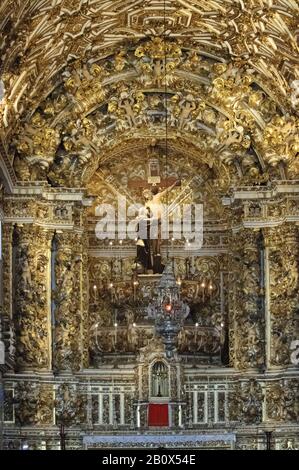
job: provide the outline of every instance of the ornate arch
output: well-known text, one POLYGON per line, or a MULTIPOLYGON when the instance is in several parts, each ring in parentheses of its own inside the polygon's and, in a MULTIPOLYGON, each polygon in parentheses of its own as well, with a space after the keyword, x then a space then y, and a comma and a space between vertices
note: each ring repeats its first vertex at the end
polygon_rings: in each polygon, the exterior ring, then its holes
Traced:
POLYGON ((13 162, 19 180, 48 179, 53 185, 84 186, 101 162, 107 149, 129 137, 158 137, 163 127, 163 109, 158 114, 163 89, 167 86, 170 115, 170 138, 177 141, 188 140, 213 153, 215 158, 235 167, 236 174, 242 179, 293 178, 298 174, 298 147, 296 115, 297 103, 295 86, 298 70, 297 22, 298 6, 294 1, 277 0, 274 4, 265 1, 235 2, 170 0, 141 2, 136 0, 97 2, 65 0, 61 1, 39 0, 25 3, 20 0, 13 4, 9 1, 2 2, 0 14, 3 19, 4 40, 1 47, 8 50, 2 54, 1 70, 6 92, 1 108, 3 119, 0 131, 5 151, 13 162), (167 53, 166 72, 162 69, 165 49, 167 53), (149 124, 149 117, 157 119, 149 124), (134 112, 130 114, 130 102, 134 112))
POLYGON ((77 61, 62 73, 60 83, 41 104, 13 139, 16 150, 15 168, 18 176, 22 180, 47 178, 53 185, 72 186, 84 186, 96 169, 104 162, 111 150, 126 142, 147 138, 165 139, 165 128, 167 119, 169 140, 181 144, 189 140, 198 151, 198 157, 213 167, 222 164, 233 165, 239 178, 264 181, 271 177, 285 180, 297 173, 298 138, 296 134, 296 118, 285 113, 278 99, 269 95, 262 86, 260 76, 251 68, 218 61, 203 56, 192 50, 183 48, 179 41, 155 37, 124 50, 101 61, 86 63, 77 61))

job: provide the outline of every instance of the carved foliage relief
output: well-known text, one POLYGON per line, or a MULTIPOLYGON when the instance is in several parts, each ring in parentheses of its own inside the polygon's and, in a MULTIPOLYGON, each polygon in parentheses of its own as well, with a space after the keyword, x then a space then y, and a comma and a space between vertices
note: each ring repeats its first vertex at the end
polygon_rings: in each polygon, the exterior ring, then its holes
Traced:
POLYGON ((37 227, 29 225, 27 226, 17 226, 14 233, 14 275, 15 283, 14 308, 14 318, 16 334, 16 355, 18 368, 48 368, 50 359, 49 338, 49 299, 48 295, 49 291, 49 245, 50 241, 48 233, 37 227))
POLYGON ((73 233, 64 232, 60 234, 56 235, 57 244, 57 248, 55 260, 55 289, 53 293, 53 298, 55 306, 55 326, 53 352, 54 366, 55 369, 71 370, 76 370, 80 368, 82 359, 82 338, 81 329, 82 313, 81 304, 82 254, 81 235, 73 233))
POLYGON ((264 362, 264 314, 262 306, 261 298, 261 262, 260 231, 245 230, 242 232, 238 232, 235 236, 234 246, 238 249, 234 253, 234 342, 235 346, 234 357, 234 363, 236 367, 242 369, 262 366, 264 362))
POLYGON ((277 366, 284 366, 290 364, 291 347, 290 349, 291 341, 298 339, 298 324, 296 317, 298 310, 299 269, 299 241, 298 227, 285 224, 285 225, 271 229, 267 233, 267 243, 269 247, 270 290, 271 331, 271 364, 277 366))

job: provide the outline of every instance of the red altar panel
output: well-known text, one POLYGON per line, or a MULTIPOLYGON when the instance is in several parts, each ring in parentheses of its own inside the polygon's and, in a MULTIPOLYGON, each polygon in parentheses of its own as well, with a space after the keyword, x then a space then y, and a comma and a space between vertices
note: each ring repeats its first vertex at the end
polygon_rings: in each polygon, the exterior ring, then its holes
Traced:
POLYGON ((169 426, 169 419, 168 404, 151 404, 153 403, 149 404, 148 415, 148 425, 151 426, 169 426))

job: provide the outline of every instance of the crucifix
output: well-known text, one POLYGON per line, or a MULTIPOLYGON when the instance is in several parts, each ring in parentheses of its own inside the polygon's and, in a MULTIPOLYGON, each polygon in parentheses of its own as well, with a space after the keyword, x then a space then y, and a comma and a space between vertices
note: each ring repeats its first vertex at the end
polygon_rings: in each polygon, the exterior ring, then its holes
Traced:
POLYGON ((160 173, 160 165, 158 152, 156 150, 156 140, 153 140, 148 151, 147 180, 135 179, 128 182, 128 187, 134 189, 138 189, 142 190, 151 189, 154 187, 158 187, 160 191, 168 188, 174 185, 181 186, 180 182, 177 178, 173 177, 167 177, 162 179, 160 173))
POLYGON ((151 189, 154 187, 159 187, 160 191, 166 189, 174 185, 177 186, 181 186, 181 182, 175 177, 171 177, 161 178, 160 173, 159 160, 156 158, 151 158, 148 163, 148 170, 147 172, 148 176, 146 180, 139 179, 130 180, 128 183, 128 187, 132 189, 143 190, 147 189, 151 189))
MULTIPOLYGON (((144 234, 138 236, 137 243, 137 257, 136 262, 142 269, 144 274, 161 274, 164 269, 161 259, 161 250, 162 234, 161 232, 162 220, 165 220, 165 211, 161 199, 175 186, 180 186, 180 182, 175 178, 166 178, 162 180, 160 175, 159 160, 153 157, 148 161, 148 177, 146 181, 139 179, 128 182, 128 187, 136 189, 143 190, 142 192, 145 203, 144 207, 139 211, 138 222, 139 235, 141 232, 144 234)), ((168 207, 167 209, 167 219, 168 217, 168 207)))

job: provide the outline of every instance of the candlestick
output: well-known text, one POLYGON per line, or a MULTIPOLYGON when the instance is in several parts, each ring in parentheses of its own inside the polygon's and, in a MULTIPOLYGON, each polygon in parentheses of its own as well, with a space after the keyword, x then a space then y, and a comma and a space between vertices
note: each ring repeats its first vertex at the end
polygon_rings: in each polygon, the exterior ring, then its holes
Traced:
POLYGON ((175 240, 173 236, 171 239, 171 248, 172 262, 172 266, 173 272, 175 272, 174 259, 174 240, 175 240))
POLYGON ((185 263, 185 271, 186 279, 188 279, 188 258, 186 258, 185 263))
POLYGON ((112 251, 113 241, 110 240, 109 242, 110 252, 110 276, 112 280, 113 278, 113 262, 112 251))
POLYGON ((190 267, 190 269, 189 270, 191 275, 193 276, 195 272, 195 261, 194 256, 191 256, 190 267))
POLYGON ((114 289, 113 291, 114 285, 112 281, 110 281, 110 284, 109 282, 108 287, 110 291, 110 296, 112 303, 114 299, 114 289))
POLYGON ((119 243, 121 248, 120 249, 120 271, 121 277, 122 279, 123 271, 123 263, 122 254, 123 240, 120 240, 119 243))
POLYGON ((113 278, 113 260, 111 257, 110 264, 110 276, 112 280, 113 278))
POLYGON ((117 326, 118 328, 117 319, 117 312, 115 309, 114 318, 114 323, 115 333, 114 331, 115 337, 115 350, 116 352, 117 342, 117 326))
POLYGON ((182 282, 180 278, 180 276, 177 281, 177 284, 179 288, 178 293, 178 298, 180 301, 181 297, 181 288, 182 282))

